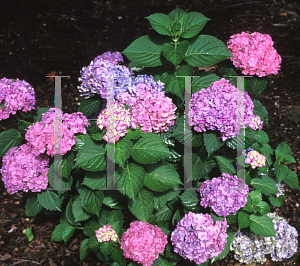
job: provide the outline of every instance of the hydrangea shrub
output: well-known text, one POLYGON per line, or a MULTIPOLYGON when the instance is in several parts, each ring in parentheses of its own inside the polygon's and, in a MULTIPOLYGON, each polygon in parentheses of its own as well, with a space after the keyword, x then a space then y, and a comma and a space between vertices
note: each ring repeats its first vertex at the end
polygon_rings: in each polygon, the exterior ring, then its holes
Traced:
POLYGON ((280 67, 281 60, 269 35, 257 33, 250 34, 244 33, 233 35, 227 45, 211 35, 198 35, 209 19, 198 12, 186 12, 178 7, 167 15, 159 13, 148 16, 148 21, 158 34, 143 36, 132 42, 122 53, 108 51, 98 56, 80 71, 78 88, 83 99, 76 113, 67 114, 56 108, 42 108, 33 113, 35 101, 33 88, 26 82, 4 78, 0 82, 0 119, 8 119, 9 114, 20 116, 17 129, 8 129, 0 134, 0 154, 3 163, 1 171, 2 179, 8 192, 13 194, 19 191, 31 192, 26 204, 26 216, 35 216, 42 212, 50 216, 55 212, 61 212, 61 219, 52 234, 51 240, 67 242, 82 229, 86 237, 81 244, 79 254, 82 262, 91 252, 106 265, 122 266, 129 265, 177 265, 180 260, 189 260, 196 264, 204 266, 226 257, 230 251, 234 252, 236 260, 247 263, 254 262, 263 263, 268 255, 275 261, 281 261, 291 257, 296 252, 298 232, 283 219, 272 215, 270 205, 278 207, 283 205, 286 187, 299 190, 297 174, 288 168, 288 164, 296 162, 292 156, 291 148, 283 141, 275 150, 269 144, 269 138, 263 128, 268 125, 268 112, 256 98, 266 87, 267 81, 258 77, 277 73, 280 67), (245 79, 244 89, 237 88, 237 80, 233 75, 241 72, 255 76, 245 79), (219 63, 222 68, 216 73, 194 70, 219 63), (244 132, 244 148, 237 157, 237 149, 240 145, 240 132, 244 132), (124 66, 124 55, 131 62, 124 66), (115 158, 107 160, 110 150, 115 158), (61 138, 61 144, 54 139, 58 134, 61 138), (56 154, 57 147, 61 148, 61 154, 56 154))

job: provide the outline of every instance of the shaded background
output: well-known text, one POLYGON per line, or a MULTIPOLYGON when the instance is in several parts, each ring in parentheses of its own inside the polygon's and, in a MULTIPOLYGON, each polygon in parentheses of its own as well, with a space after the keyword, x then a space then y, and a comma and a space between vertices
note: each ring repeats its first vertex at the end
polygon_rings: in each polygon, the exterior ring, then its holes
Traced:
MULTIPOLYGON (((0 77, 24 79, 35 88, 36 98, 36 109, 43 107, 54 107, 54 88, 53 79, 44 77, 50 73, 71 77, 62 79, 62 101, 63 111, 70 113, 77 111, 80 98, 77 88, 81 68, 88 65, 95 57, 107 51, 122 51, 133 41, 143 35, 156 33, 144 17, 157 13, 168 13, 178 6, 187 12, 198 11, 211 19, 200 33, 215 36, 224 42, 228 41, 231 35, 245 31, 250 33, 255 31, 270 34, 275 44, 274 45, 283 60, 281 70, 277 76, 271 76, 268 81, 268 87, 258 98, 269 112, 269 126, 264 128, 270 139, 270 145, 275 149, 280 142, 285 141, 292 147, 293 155, 297 163, 288 166, 298 174, 300 157, 299 144, 300 98, 299 73, 300 67, 299 24, 300 6, 299 1, 282 0, 274 1, 247 1, 221 0, 199 1, 195 0, 183 1, 150 1, 93 1, 89 0, 37 1, 21 1, 1 0, 0 5, 0 77)), ((50 241, 51 234, 58 222, 59 216, 51 217, 43 215, 26 220, 25 205, 28 194, 22 192, 12 195, 7 193, 1 180, 0 183, 0 265, 38 265, 32 261, 45 265, 80 265, 79 256, 80 243, 85 238, 83 232, 71 238, 67 245, 50 241), (33 225, 34 240, 29 243, 22 230, 33 225)), ((271 209, 282 216, 300 232, 298 191, 287 189, 284 207, 271 209)), ((0 132, 9 128, 16 128, 17 120, 14 118, 0 122, 0 132)), ((82 265, 101 265, 95 256, 90 256, 82 265)), ((234 265, 233 255, 213 265, 234 265)), ((285 264, 268 261, 266 265, 283 265, 285 264)), ((289 265, 300 265, 300 261, 296 259, 289 265)))

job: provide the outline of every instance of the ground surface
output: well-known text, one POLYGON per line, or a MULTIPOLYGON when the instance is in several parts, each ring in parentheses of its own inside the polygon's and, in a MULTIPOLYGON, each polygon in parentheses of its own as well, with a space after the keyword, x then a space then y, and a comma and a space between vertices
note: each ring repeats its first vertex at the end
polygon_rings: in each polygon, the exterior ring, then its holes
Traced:
MULTIPOLYGON (((269 112, 269 126, 264 128, 270 139, 270 145, 274 148, 284 140, 291 146, 296 163, 289 167, 299 175, 300 171, 300 136, 299 132, 300 110, 300 89, 299 72, 300 68, 299 25, 300 6, 298 1, 234 1, 230 0, 210 1, 191 0, 187 1, 154 1, 150 0, 120 1, 82 1, 76 0, 52 1, 20 1, 2 0, 0 4, 2 26, 0 32, 0 77, 24 79, 35 88, 37 102, 36 109, 43 107, 54 107, 54 88, 53 81, 44 77, 50 73, 69 76, 71 77, 62 81, 62 90, 63 111, 70 113, 78 110, 79 94, 77 90, 79 71, 98 55, 108 51, 122 51, 134 40, 142 35, 154 33, 145 17, 157 12, 168 13, 178 5, 185 11, 199 11, 211 19, 201 34, 210 34, 227 43, 230 35, 244 31, 266 33, 271 35, 277 49, 283 60, 280 74, 269 79, 268 87, 258 98, 269 112)), ((83 231, 71 238, 67 245, 50 241, 52 231, 58 222, 58 218, 41 215, 31 219, 26 219, 25 208, 28 193, 7 194, 2 181, 0 182, 0 265, 100 265, 96 257, 90 256, 84 263, 80 264, 79 257, 79 246, 84 237, 83 231), (33 227, 34 240, 29 243, 23 230, 29 227, 33 227)), ((273 209, 300 232, 298 191, 287 189, 285 202, 282 207, 273 209)), ((0 132, 6 129, 16 127, 16 120, 11 119, 0 123, 0 132)), ((233 255, 225 259, 213 265, 234 265, 233 255)), ((300 259, 296 256, 289 265, 300 265, 300 259)), ((286 265, 283 263, 276 263, 268 260, 266 265, 286 265)), ((180 264, 187 265, 187 261, 180 264)))

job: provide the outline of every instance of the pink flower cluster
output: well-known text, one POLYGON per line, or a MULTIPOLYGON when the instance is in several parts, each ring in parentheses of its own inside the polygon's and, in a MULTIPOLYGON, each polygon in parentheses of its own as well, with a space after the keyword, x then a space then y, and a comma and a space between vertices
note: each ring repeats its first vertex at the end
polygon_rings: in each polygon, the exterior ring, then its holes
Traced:
POLYGON ((259 116, 254 116, 256 117, 252 117, 250 122, 249 125, 252 129, 257 130, 257 129, 260 130, 263 128, 263 122, 259 116))
MULTIPOLYGON (((239 93, 243 98, 244 96, 244 121, 245 127, 251 124, 251 119, 255 117, 253 113, 254 104, 246 91, 243 94, 234 86, 230 84, 228 80, 223 78, 219 81, 215 81, 206 89, 202 89, 193 94, 192 97, 188 117, 190 125, 193 126, 195 131, 202 132, 208 130, 220 130, 222 141, 237 136, 240 128, 240 124, 237 120, 237 113, 238 107, 237 98, 239 93)), ((243 117, 241 113, 240 117, 243 117)))
MULTIPOLYGON (((103 137, 104 140, 113 143, 119 140, 121 136, 122 137, 125 136, 131 123, 131 116, 130 111, 125 109, 124 105, 119 103, 116 101, 114 101, 114 110, 113 108, 114 114, 114 138, 108 140, 108 136, 107 132, 103 137)), ((108 129, 108 125, 107 121, 111 120, 107 117, 107 113, 108 111, 106 107, 99 115, 97 120, 96 123, 100 129, 101 130, 105 127, 107 131, 108 129)))
POLYGON ((8 192, 9 193, 13 194, 21 190, 27 193, 29 189, 33 192, 39 192, 43 189, 46 189, 48 184, 48 169, 49 159, 46 155, 41 155, 37 156, 33 154, 31 147, 27 143, 20 146, 11 148, 2 159, 3 165, 0 171, 2 175, 2 180, 8 192))
POLYGON ((107 242, 111 240, 112 241, 116 242, 118 238, 118 236, 115 231, 115 230, 111 229, 114 227, 111 225, 106 225, 96 230, 95 229, 95 234, 98 242, 102 243, 103 242, 107 242))
POLYGON ((282 59, 273 46, 273 42, 271 36, 267 34, 263 34, 256 32, 249 34, 245 32, 240 33, 242 34, 236 34, 231 36, 229 42, 227 43, 227 47, 234 57, 235 58, 230 58, 233 63, 236 67, 241 69, 244 75, 257 75, 260 77, 272 74, 277 74, 280 69, 280 66, 282 59))
POLYGON ((179 221, 175 229, 171 235, 171 240, 174 247, 174 251, 184 258, 195 261, 198 264, 202 263, 211 258, 216 257, 221 254, 224 249, 227 239, 228 235, 226 233, 226 229, 229 227, 225 218, 223 221, 217 221, 215 222, 209 214, 197 214, 190 212, 179 221))
POLYGON ((113 64, 117 65, 119 61, 120 62, 124 62, 123 58, 120 52, 116 51, 118 52, 113 52, 113 53, 109 51, 107 52, 106 52, 101 55, 97 56, 94 60, 105 60, 111 62, 113 64))
POLYGON ((137 83, 131 93, 126 92, 119 97, 120 102, 125 103, 131 107, 132 117, 132 127, 135 128, 137 124, 143 132, 154 132, 156 133, 165 131, 165 132, 169 130, 169 127, 174 125, 176 117, 175 112, 177 108, 175 104, 173 104, 172 99, 168 97, 167 98, 162 90, 161 92, 161 83, 157 84, 157 87, 151 86, 147 84, 143 83, 137 83))
POLYGON ((62 155, 66 154, 76 142, 75 134, 78 133, 86 134, 86 129, 90 124, 85 116, 80 112, 69 114, 63 114, 62 111, 56 108, 50 108, 48 112, 43 114, 42 120, 33 124, 29 126, 25 135, 25 138, 28 142, 32 148, 32 152, 36 155, 43 154, 46 149, 48 155, 54 156, 55 133, 54 129, 56 112, 58 112, 61 116, 61 133, 59 128, 57 133, 61 135, 61 143, 62 155))
POLYGON ((197 191, 200 192, 202 199, 200 204, 205 207, 209 206, 217 215, 226 217, 231 213, 235 214, 238 210, 246 205, 249 191, 248 185, 242 179, 235 177, 237 175, 231 176, 227 173, 223 173, 221 177, 215 178, 206 181, 202 183, 200 187, 197 191))
POLYGON ((245 163, 251 165, 252 169, 254 169, 258 167, 262 167, 266 165, 266 157, 258 152, 254 150, 252 150, 248 152, 246 157, 245 159, 245 163))
POLYGON ((27 112, 31 110, 31 109, 35 109, 35 93, 33 87, 25 81, 23 80, 16 79, 16 81, 10 80, 12 79, 2 78, 0 81, 0 104, 4 101, 4 111, 0 105, 0 119, 3 120, 8 118, 10 114, 16 114, 17 110, 22 110, 23 112, 27 112))
POLYGON ((129 258, 145 266, 151 266, 158 257, 159 253, 163 253, 164 250, 167 243, 167 237, 157 225, 153 225, 139 221, 135 221, 130 224, 130 228, 123 234, 120 242, 121 248, 124 252, 123 254, 125 258, 129 258))

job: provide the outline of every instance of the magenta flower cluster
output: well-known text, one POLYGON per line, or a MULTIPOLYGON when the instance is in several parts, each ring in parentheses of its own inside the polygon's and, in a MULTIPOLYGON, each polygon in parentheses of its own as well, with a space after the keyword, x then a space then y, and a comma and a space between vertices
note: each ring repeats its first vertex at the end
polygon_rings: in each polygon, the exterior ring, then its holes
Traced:
MULTIPOLYGON (((131 123, 131 116, 130 111, 125 109, 124 105, 119 103, 116 101, 114 101, 114 106, 113 110, 114 114, 114 135, 109 140, 109 137, 107 133, 103 136, 103 139, 108 142, 112 143, 117 142, 120 138, 121 137, 125 136, 131 123)), ((110 120, 112 124, 112 119, 108 117, 107 112, 108 114, 108 110, 106 107, 99 115, 97 120, 96 123, 100 129, 101 130, 102 130, 104 126, 106 130, 108 130, 109 122, 110 120)))
POLYGON ((139 76, 135 82, 135 85, 131 87, 131 91, 119 95, 120 102, 125 103, 131 107, 132 117, 132 127, 135 129, 138 125, 143 132, 154 132, 156 133, 165 131, 165 132, 169 130, 169 127, 174 125, 176 117, 175 112, 177 108, 175 104, 173 104, 172 99, 168 97, 165 97, 165 93, 166 92, 162 91, 163 86, 161 82, 155 83, 152 77, 143 76, 139 76))
POLYGON ((246 205, 249 191, 248 185, 241 178, 237 178, 236 175, 231 176, 227 173, 223 173, 221 177, 213 178, 212 180, 208 180, 202 183, 200 187, 197 191, 200 192, 202 199, 200 204, 205 207, 209 206, 217 215, 227 217, 231 212, 235 215, 238 210, 246 205))
POLYGON ((116 242, 118 238, 118 235, 117 235, 115 230, 114 230, 112 225, 108 225, 108 224, 102 227, 97 230, 95 230, 95 235, 99 243, 105 242, 112 241, 116 242))
POLYGON ((44 113, 41 121, 33 124, 29 126, 25 135, 25 138, 28 142, 32 148, 32 152, 36 155, 42 154, 47 150, 48 155, 54 156, 55 133, 54 128, 56 112, 59 112, 62 122, 60 120, 61 128, 58 127, 58 132, 61 136, 61 145, 62 155, 63 155, 70 151, 72 146, 76 144, 75 134, 79 133, 86 134, 86 129, 90 124, 85 116, 80 112, 69 114, 63 114, 62 111, 56 108, 50 108, 48 112, 44 113))
POLYGON ((263 34, 256 32, 249 34, 245 32, 240 33, 242 34, 236 34, 231 36, 229 42, 227 43, 227 47, 234 57, 235 58, 230 58, 233 63, 236 67, 241 69, 244 75, 257 75, 260 77, 272 74, 277 74, 280 69, 280 66, 282 59, 273 46, 273 42, 271 36, 267 34, 263 34))
POLYGON ((130 228, 123 234, 120 242, 124 257, 132 259, 137 262, 142 264, 144 266, 151 266, 158 257, 159 253, 163 253, 164 250, 167 243, 167 237, 157 225, 151 225, 151 224, 139 221, 134 222, 130 223, 130 228))
POLYGON ((0 121, 8 118, 10 114, 16 114, 17 110, 22 110, 23 112, 27 112, 31 110, 31 109, 35 109, 35 93, 33 87, 25 81, 23 80, 16 79, 16 81, 10 80, 12 79, 2 78, 0 81, 0 105, 3 104, 3 108, 0 106, 0 121))
POLYGON ((257 130, 262 130, 263 124, 263 122, 259 116, 256 116, 252 117, 250 122, 249 125, 252 129, 256 130, 259 129, 257 130))
POLYGON ((5 187, 9 193, 13 194, 19 191, 29 192, 27 191, 30 190, 33 192, 39 192, 42 190, 47 188, 48 182, 48 170, 49 158, 44 155, 35 156, 31 148, 28 144, 24 144, 19 147, 10 148, 6 154, 2 159, 3 165, 0 171, 2 175, 2 180, 4 183, 5 187))
POLYGON ((78 87, 79 93, 86 98, 91 97, 96 94, 100 94, 102 98, 107 99, 107 92, 109 84, 109 79, 112 79, 112 89, 113 87, 115 97, 122 92, 123 92, 125 87, 129 86, 133 77, 133 74, 128 67, 116 64, 118 61, 122 61, 123 59, 120 53, 116 52, 111 54, 105 53, 97 57, 91 62, 89 66, 82 68, 81 75, 78 80, 83 83, 78 87))
POLYGON ((228 80, 223 78, 219 81, 215 81, 206 89, 202 89, 192 95, 189 114, 188 113, 189 124, 194 127, 195 131, 201 132, 209 130, 220 130, 222 141, 237 136, 240 128, 240 124, 237 120, 237 115, 238 105, 237 101, 238 93, 242 97, 244 97, 244 116, 241 113, 240 116, 244 118, 245 127, 251 126, 251 119, 255 117, 253 113, 254 104, 246 91, 243 94, 234 86, 230 84, 228 80))
POLYGON ((248 152, 246 157, 245 160, 245 164, 250 164, 253 170, 254 169, 258 167, 262 167, 266 165, 266 157, 258 152, 254 150, 248 152))
POLYGON ((227 239, 228 235, 226 233, 226 229, 229 227, 225 218, 223 221, 217 221, 215 222, 209 214, 197 214, 190 212, 179 221, 175 229, 171 235, 171 240, 174 247, 174 251, 184 258, 189 260, 194 261, 198 264, 202 263, 212 258, 220 255, 224 249, 227 239))

